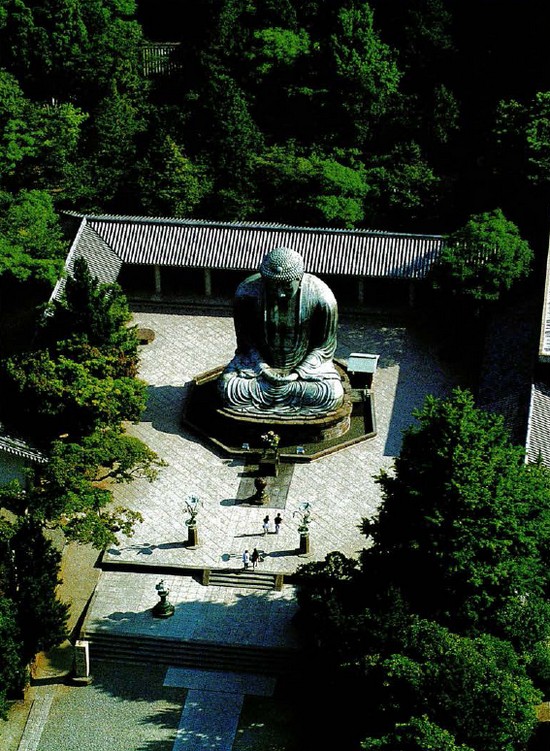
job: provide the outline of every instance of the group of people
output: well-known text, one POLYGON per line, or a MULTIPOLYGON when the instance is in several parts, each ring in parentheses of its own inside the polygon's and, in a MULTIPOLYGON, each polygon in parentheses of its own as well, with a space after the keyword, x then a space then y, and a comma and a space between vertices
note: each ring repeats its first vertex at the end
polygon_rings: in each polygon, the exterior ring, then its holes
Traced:
MULTIPOLYGON (((257 548, 254 548, 251 554, 247 548, 243 553, 242 558, 243 562, 243 566, 246 570, 251 563, 254 570, 258 562, 262 560, 262 557, 257 548)), ((280 513, 278 513, 274 519, 275 534, 279 534, 280 529, 283 521, 280 513)), ((270 530, 270 519, 269 515, 266 515, 263 520, 263 530, 264 534, 268 534, 270 530)))
MULTIPOLYGON (((280 530, 282 522, 283 521, 280 513, 278 513, 274 520, 275 529, 275 533, 278 534, 280 530)), ((270 519, 269 515, 266 515, 263 521, 263 528, 264 534, 269 534, 270 519)))
POLYGON ((244 551, 242 558, 243 560, 243 565, 246 570, 252 562, 253 569, 256 568, 258 561, 262 560, 262 557, 257 548, 254 549, 251 555, 248 550, 248 549, 244 551))

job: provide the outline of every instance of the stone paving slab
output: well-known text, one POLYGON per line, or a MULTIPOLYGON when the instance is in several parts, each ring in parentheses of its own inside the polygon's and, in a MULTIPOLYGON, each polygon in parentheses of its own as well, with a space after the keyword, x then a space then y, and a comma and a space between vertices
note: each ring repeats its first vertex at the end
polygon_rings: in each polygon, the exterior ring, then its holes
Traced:
POLYGON ((43 726, 37 751, 171 751, 175 740, 186 695, 184 688, 162 686, 167 671, 164 666, 152 665, 133 665, 105 662, 93 664, 93 682, 87 686, 59 685, 47 687, 55 693, 48 717, 43 726))
POLYGON ((18 749, 18 751, 37 751, 45 724, 46 724, 54 696, 55 689, 51 687, 41 687, 36 689, 36 693, 18 749))
POLYGON ((241 693, 230 694, 218 693, 193 689, 189 691, 185 703, 175 741, 173 747, 173 751, 231 751, 238 726, 239 719, 245 695, 241 693))
POLYGON ((272 696, 275 690, 276 678, 268 676, 245 673, 226 672, 186 668, 170 667, 167 671, 163 686, 229 693, 239 693, 260 696, 272 696))
POLYGON ((276 678, 260 675, 170 667, 167 671, 163 686, 187 688, 187 695, 173 749, 175 751, 182 749, 214 749, 218 751, 231 750, 234 740, 245 695, 272 696, 275 688, 276 678))

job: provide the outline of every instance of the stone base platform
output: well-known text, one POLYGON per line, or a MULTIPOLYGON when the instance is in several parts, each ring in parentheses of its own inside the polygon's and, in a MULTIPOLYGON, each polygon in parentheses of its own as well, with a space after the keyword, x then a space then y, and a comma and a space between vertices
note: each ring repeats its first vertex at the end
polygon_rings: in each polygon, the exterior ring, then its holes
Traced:
POLYGON ((269 417, 243 414, 220 406, 217 390, 217 380, 225 366, 220 366, 195 377, 182 414, 182 424, 206 439, 227 454, 243 457, 249 461, 260 460, 264 447, 260 437, 270 430, 280 436, 278 460, 289 462, 306 462, 375 435, 374 400, 371 390, 363 389, 359 392, 351 388, 345 366, 337 362, 344 386, 344 403, 340 408, 322 416, 280 417, 269 417))

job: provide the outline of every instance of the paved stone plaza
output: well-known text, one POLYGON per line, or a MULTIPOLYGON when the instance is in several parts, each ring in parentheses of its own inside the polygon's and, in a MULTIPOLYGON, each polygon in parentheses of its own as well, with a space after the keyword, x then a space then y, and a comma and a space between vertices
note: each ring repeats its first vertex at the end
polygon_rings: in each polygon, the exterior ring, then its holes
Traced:
MULTIPOLYGON (((183 308, 170 310, 135 309, 135 322, 156 332, 153 342, 141 348, 141 375, 149 387, 148 406, 140 424, 128 427, 167 462, 154 483, 139 480, 116 488, 116 501, 140 511, 144 518, 133 536, 105 552, 104 561, 121 569, 102 573, 87 621, 88 629, 144 632, 152 628, 143 616, 157 601, 154 584, 162 574, 171 590, 170 601, 186 613, 201 613, 199 630, 213 639, 227 635, 227 619, 220 617, 220 602, 230 612, 237 603, 242 612, 249 590, 201 586, 189 577, 175 576, 173 569, 240 568, 243 550, 257 548, 265 555, 259 570, 291 574, 306 560, 322 559, 334 549, 355 557, 367 542, 357 527, 363 517, 373 515, 380 502, 380 490, 373 477, 383 468, 388 468, 399 451, 403 429, 412 422, 412 411, 423 404, 426 394, 447 394, 455 382, 437 360, 426 341, 412 327, 369 317, 341 316, 337 357, 345 362, 351 351, 379 354, 379 361, 374 383, 377 436, 310 463, 295 465, 288 493, 280 533, 263 534, 262 521, 267 512, 273 521, 278 509, 245 505, 235 502, 244 467, 243 460, 223 456, 181 426, 181 414, 192 377, 230 360, 235 347, 232 316, 228 310, 194 312, 183 308), (185 545, 187 538, 185 499, 189 494, 198 495, 203 503, 198 515, 199 546, 192 550, 185 545), (310 558, 299 556, 298 509, 303 500, 312 503, 310 558), (141 574, 136 566, 148 567, 141 574)), ((280 620, 287 625, 293 597, 286 589, 256 598, 255 608, 269 608, 271 622, 276 622, 275 612, 280 610, 280 620)), ((165 623, 156 630, 167 634, 175 628, 165 623)), ((249 637, 267 645, 262 631, 249 637)))
POLYGON ((341 320, 337 357, 345 361, 352 351, 374 353, 380 356, 374 384, 377 436, 310 463, 295 466, 285 508, 281 512, 283 522, 280 534, 262 535, 262 520, 267 512, 273 519, 278 510, 235 503, 244 468, 243 460, 224 457, 182 428, 179 420, 192 377, 228 361, 236 348, 231 314, 188 313, 182 312, 135 312, 136 323, 155 330, 155 341, 141 348, 141 376, 149 386, 148 406, 140 424, 129 428, 168 463, 154 483, 139 481, 115 489, 118 502, 140 511, 144 517, 134 536, 106 552, 105 561, 198 568, 239 567, 243 549, 257 547, 266 554, 261 569, 291 574, 303 560, 298 555, 298 518, 292 516, 303 500, 312 503, 311 553, 317 560, 337 549, 353 557, 366 543, 357 526, 362 517, 372 515, 380 501, 379 488, 372 477, 383 467, 388 467, 399 450, 402 430, 412 422, 411 410, 422 405, 426 393, 447 393, 453 382, 423 342, 411 330, 366 319, 341 320), (198 516, 200 546, 193 550, 184 546, 187 536, 185 500, 189 493, 200 497, 203 505, 198 516))

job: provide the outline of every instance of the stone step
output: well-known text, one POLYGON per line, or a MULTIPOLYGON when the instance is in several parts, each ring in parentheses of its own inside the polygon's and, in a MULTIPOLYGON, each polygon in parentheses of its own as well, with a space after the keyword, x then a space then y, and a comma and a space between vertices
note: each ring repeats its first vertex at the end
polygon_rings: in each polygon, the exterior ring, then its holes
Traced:
POLYGON ((300 651, 290 649, 266 648, 236 644, 236 645, 220 644, 202 641, 191 642, 174 639, 117 635, 101 632, 88 632, 82 637, 89 642, 90 661, 104 660, 128 663, 153 664, 160 664, 177 667, 187 667, 230 672, 242 672, 275 675, 287 674, 298 670, 300 651))
POLYGON ((278 590, 282 589, 283 581, 283 575, 269 572, 264 572, 251 569, 240 569, 236 570, 218 569, 205 570, 203 577, 203 584, 211 586, 240 587, 265 590, 278 590))

